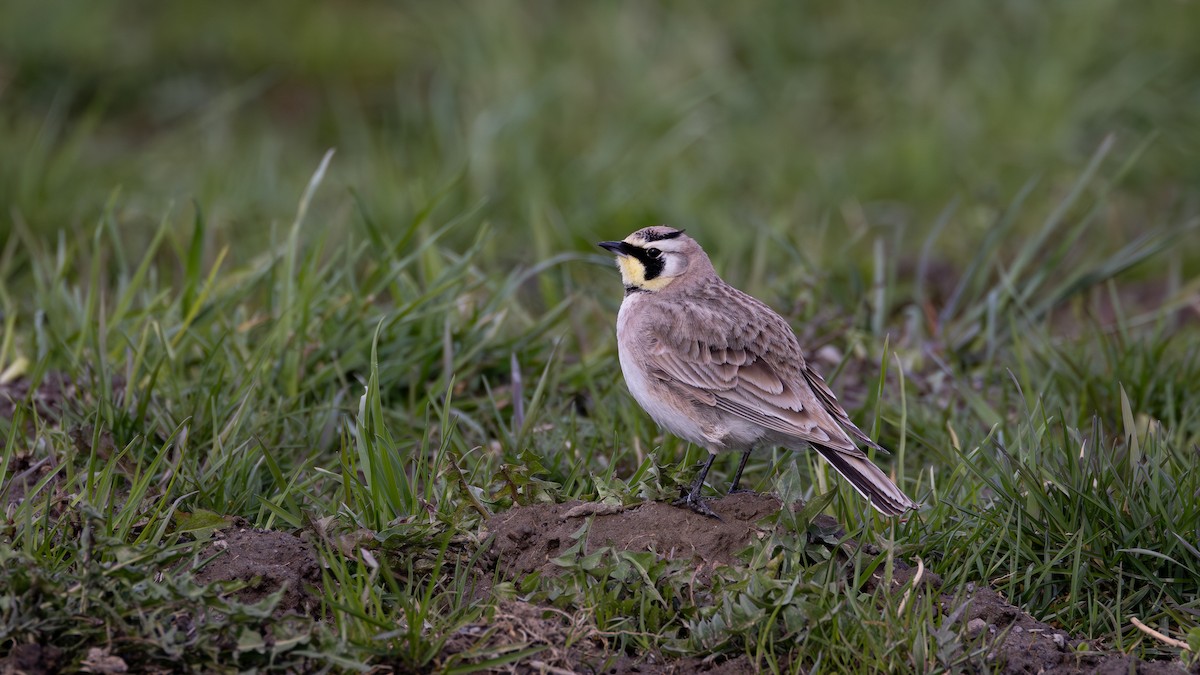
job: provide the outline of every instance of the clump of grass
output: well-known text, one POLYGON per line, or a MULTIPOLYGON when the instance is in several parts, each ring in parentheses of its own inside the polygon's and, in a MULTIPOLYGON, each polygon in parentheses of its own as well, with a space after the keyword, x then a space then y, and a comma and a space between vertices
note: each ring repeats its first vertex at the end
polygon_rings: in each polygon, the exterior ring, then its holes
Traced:
MULTIPOLYGON (((174 242, 167 218, 140 259, 125 254, 111 220, 94 230, 114 255, 92 256, 65 240, 50 250, 27 232, 30 302, 48 315, 4 349, 11 355, 35 354, 27 371, 33 391, 61 369, 76 373, 76 391, 48 412, 29 397, 5 423, 4 472, 38 454, 53 463, 9 515, 5 537, 11 565, 33 567, 88 607, 126 593, 102 572, 120 568, 137 598, 158 572, 196 553, 195 527, 180 524, 181 512, 241 516, 260 526, 307 531, 319 543, 324 569, 322 621, 271 618, 270 607, 240 607, 221 589, 177 583, 139 602, 153 611, 123 614, 84 630, 67 628, 68 605, 36 603, 37 580, 16 574, 9 640, 59 641, 75 630, 67 659, 81 660, 85 647, 103 643, 134 664, 197 662, 294 667, 317 661, 351 668, 386 660, 413 669, 502 666, 536 654, 537 644, 446 654, 453 635, 484 620, 492 604, 472 600, 488 574, 478 528, 498 509, 577 496, 626 503, 669 496, 691 472, 689 456, 678 442, 657 438, 612 377, 613 353, 571 350, 569 299, 534 313, 511 305, 531 279, 583 258, 565 257, 499 276, 478 271, 491 237, 485 230, 466 252, 446 251, 439 242, 455 225, 415 220, 399 235, 385 233, 365 210, 356 214, 357 229, 340 242, 309 230, 307 208, 326 169, 320 166, 291 225, 275 247, 243 266, 226 270, 222 252, 205 263, 206 220, 197 212, 186 241, 174 242), (167 618, 189 602, 233 618, 203 628, 210 641, 122 649, 108 634, 170 636, 167 618), (165 284, 159 275, 164 263, 181 270, 179 284, 165 284), (277 643, 254 640, 268 626, 277 643), (65 517, 64 506, 90 516, 65 517)), ((498 589, 493 599, 516 598, 586 615, 618 653, 743 655, 767 669, 862 666, 865 653, 880 670, 956 669, 981 662, 985 648, 962 637, 933 594, 919 595, 901 613, 890 591, 862 592, 862 579, 890 570, 894 555, 920 555, 951 584, 986 581, 1043 619, 1148 656, 1172 653, 1139 640, 1128 622, 1133 616, 1179 634, 1193 629, 1199 561, 1188 523, 1196 523, 1195 406, 1181 393, 1196 374, 1196 352, 1175 347, 1175 332, 1122 325, 1108 338, 1079 341, 1040 331, 1045 313, 1017 318, 1023 295, 1013 293, 987 343, 962 342, 957 350, 987 352, 983 360, 957 359, 942 366, 961 398, 937 420, 920 397, 927 374, 901 367, 899 397, 891 398, 884 368, 872 404, 898 439, 899 480, 931 505, 923 515, 891 528, 853 497, 816 489, 823 479, 796 485, 797 472, 786 467, 775 487, 787 497, 809 498, 811 508, 745 552, 745 566, 722 571, 709 589, 689 586, 682 562, 607 548, 563 553, 559 578, 534 576, 498 589), (823 509, 854 526, 853 539, 878 544, 882 553, 833 554, 835 542, 810 540, 807 523, 823 509)), ((22 330, 29 313, 16 307, 10 325, 22 330)))
MULTIPOLYGON (((222 611, 230 620, 208 625, 184 644, 141 642, 137 650, 117 649, 131 663, 273 664, 290 668, 340 652, 351 663, 379 650, 379 628, 399 616, 418 629, 425 624, 432 590, 409 592, 420 584, 443 593, 441 565, 425 566, 427 549, 480 521, 462 519, 467 488, 489 475, 488 462, 465 463, 473 449, 456 429, 464 414, 455 409, 448 366, 472 380, 482 352, 512 352, 516 340, 536 340, 562 310, 535 319, 501 307, 519 282, 486 279, 471 270, 472 255, 435 249, 438 233, 423 237, 416 222, 405 237, 426 239, 405 260, 371 260, 353 239, 335 247, 303 236, 305 206, 325 170, 321 165, 288 235, 251 265, 224 272, 220 253, 207 269, 200 263, 206 223, 197 213, 188 244, 165 252, 173 225, 165 218, 150 247, 139 260, 124 255, 115 229, 102 223, 95 235, 117 255, 90 255, 65 241, 52 253, 26 232, 33 280, 31 302, 52 316, 26 339, 9 342, 8 353, 39 355, 27 372, 29 396, 3 424, 5 476, 19 463, 49 456, 52 467, 9 508, 4 540, 8 565, 33 569, 35 577, 13 575, 7 640, 66 645, 66 659, 78 661, 88 645, 109 644, 112 632, 145 638, 172 635, 171 616, 190 601, 191 612, 222 611), (396 574, 328 551, 329 611, 343 620, 331 627, 305 621, 273 620, 270 607, 253 610, 260 626, 272 625, 279 649, 241 644, 249 617, 218 588, 161 586, 151 580, 197 550, 198 543, 174 516, 181 510, 243 516, 261 527, 303 528, 336 513, 342 524, 330 532, 368 532, 407 569, 408 584, 396 574), (116 603, 118 615, 85 629, 69 626, 79 611, 37 599, 67 589, 69 598, 94 608, 116 603), (60 370, 79 373, 50 410, 39 404, 34 394, 60 370), (177 288, 160 284, 157 259, 174 254, 185 277, 177 288), (391 393, 427 410, 424 419, 382 405, 381 381, 391 393), (416 349, 428 335, 446 336, 432 350, 416 349), (395 428, 424 429, 416 438, 391 434, 395 428), (107 581, 108 568, 123 570, 118 587, 107 581), (284 658, 307 642, 317 652, 284 658), (443 480, 453 465, 465 472, 456 480, 443 480), (381 375, 379 351, 387 353, 389 369, 381 375), (384 304, 371 299, 388 295, 404 301, 384 304), (91 514, 80 523, 67 513, 91 514), (111 282, 116 299, 101 292, 111 282)), ((419 669, 439 653, 440 640, 419 631, 395 657, 419 669)), ((461 587, 442 604, 464 607, 461 587)), ((451 626, 478 613, 451 612, 451 626)), ((536 422, 541 407, 531 400, 526 415, 536 422)), ((9 309, 19 331, 27 314, 9 309)), ((388 240, 364 225, 379 246, 388 240)))
POLYGON ((9 648, 30 642, 55 648, 63 665, 77 663, 90 647, 107 648, 133 670, 180 667, 185 664, 225 670, 277 666, 305 669, 318 666, 324 659, 317 654, 304 654, 305 642, 319 649, 333 642, 309 619, 298 617, 276 621, 271 615, 278 596, 257 605, 245 605, 226 599, 223 589, 198 585, 190 575, 164 572, 187 567, 195 546, 186 537, 170 536, 162 541, 139 541, 129 536, 113 536, 109 517, 85 504, 58 518, 35 513, 32 500, 17 509, 4 537, 16 545, 0 547, 0 594, 7 598, 2 615, 2 628, 9 648), (267 645, 262 636, 272 631, 287 638, 267 645))

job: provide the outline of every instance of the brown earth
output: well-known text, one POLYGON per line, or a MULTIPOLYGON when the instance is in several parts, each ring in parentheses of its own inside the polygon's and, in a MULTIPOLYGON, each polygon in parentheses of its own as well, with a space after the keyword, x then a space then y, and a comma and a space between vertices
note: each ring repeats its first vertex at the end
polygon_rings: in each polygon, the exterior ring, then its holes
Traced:
MULTIPOLYGON (((725 520, 715 521, 663 503, 648 503, 610 513, 601 504, 576 502, 516 507, 491 519, 487 524, 502 579, 514 580, 535 569, 551 575, 560 571, 550 560, 568 544, 584 518, 594 516, 587 545, 653 551, 664 557, 691 559, 697 567, 697 583, 717 565, 736 564, 736 553, 766 531, 756 523, 781 507, 776 497, 743 493, 714 501, 713 506, 725 520)), ((505 600, 480 623, 463 627, 449 638, 437 666, 454 667, 507 653, 516 643, 538 648, 537 652, 508 667, 506 673, 563 672, 659 675, 702 673, 738 675, 756 672, 754 663, 746 657, 669 659, 653 653, 633 657, 613 652, 606 637, 582 616, 574 616, 555 608, 505 600)), ((944 615, 953 617, 967 639, 982 636, 992 643, 987 669, 1005 673, 1139 673, 1143 675, 1186 674, 1178 662, 1142 661, 1125 654, 1088 650, 1085 642, 1036 619, 1004 600, 993 589, 968 585, 956 593, 940 589, 944 615)), ((259 602, 276 591, 284 591, 275 613, 314 614, 319 605, 312 588, 320 581, 319 563, 310 544, 287 532, 235 527, 215 534, 202 559, 212 558, 195 574, 200 582, 241 581, 249 584, 234 593, 243 602, 259 602)), ((0 659, 0 674, 56 672, 62 654, 51 646, 17 644, 5 659, 0 659)), ((817 532, 843 536, 836 523, 824 517, 815 523, 817 532)), ((901 587, 917 571, 897 560, 896 584, 901 587)), ((941 580, 926 571, 927 588, 937 588, 941 580)))
MULTIPOLYGON (((648 502, 608 515, 596 515, 587 534, 587 551, 604 546, 631 551, 651 551, 666 559, 688 558, 696 562, 699 582, 706 584, 715 565, 734 565, 737 553, 754 539, 766 534, 757 521, 779 511, 781 502, 773 497, 740 492, 709 503, 724 520, 717 521, 662 502, 648 502)), ((552 575, 560 569, 551 561, 574 543, 571 535, 579 529, 586 517, 604 508, 601 504, 573 501, 561 504, 545 504, 515 508, 491 518, 486 525, 487 532, 495 535, 493 550, 503 577, 513 581, 535 570, 552 575)), ((828 525, 837 526, 830 518, 828 525)))
MULTIPOLYGON (((0 419, 12 420, 19 407, 28 406, 24 424, 27 433, 32 436, 35 426, 34 417, 49 425, 60 425, 64 411, 77 407, 95 406, 94 386, 87 382, 77 383, 64 373, 53 372, 45 375, 38 387, 32 388, 28 377, 19 377, 0 384, 0 419)), ((64 458, 47 453, 44 444, 18 444, 8 467, 8 474, 0 477, 0 508, 23 501, 46 475, 51 473, 64 458)), ((106 459, 119 455, 112 435, 107 429, 95 434, 95 428, 89 425, 77 425, 67 430, 78 456, 89 456, 94 443, 98 457, 106 459)), ((122 377, 112 376, 108 396, 116 403, 123 401, 125 382, 122 377)), ((61 479, 61 474, 52 478, 48 485, 57 485, 61 479)))
MULTIPOLYGON (((1144 661, 1127 654, 1091 650, 1089 643, 1039 621, 1006 601, 992 589, 967 583, 965 590, 967 607, 960 619, 966 626, 968 636, 974 637, 986 631, 994 646, 987 659, 997 665, 999 672, 1015 674, 1022 673, 1052 673, 1061 675, 1091 673, 1117 674, 1134 673, 1141 675, 1185 675, 1188 671, 1177 662, 1157 661, 1144 661)), ((943 610, 950 614, 965 601, 943 594, 943 610)))
MULTIPOLYGON (((0 418, 12 419, 17 407, 28 403, 39 417, 49 420, 61 419, 63 411, 71 406, 88 407, 94 406, 98 387, 86 379, 78 381, 63 373, 53 372, 45 375, 36 389, 31 390, 31 381, 26 377, 18 377, 0 384, 0 418)), ((119 406, 124 400, 125 379, 120 376, 113 376, 109 384, 108 397, 119 406)))
MULTIPOLYGON (((241 602, 254 603, 281 589, 285 589, 276 613, 312 614, 319 604, 310 587, 320 582, 320 569, 315 553, 309 544, 288 533, 247 528, 243 520, 240 526, 214 533, 213 539, 204 552, 202 559, 212 558, 195 573, 200 584, 221 581, 241 581, 248 584, 234 593, 241 602)), ((0 384, 0 418, 11 419, 18 405, 30 404, 38 416, 50 421, 57 421, 67 407, 74 405, 89 405, 92 399, 91 388, 61 373, 51 373, 44 378, 36 389, 31 389, 29 379, 22 377, 0 384)), ((0 506, 18 502, 55 466, 58 459, 52 456, 37 458, 32 450, 16 452, 7 477, 0 476, 0 506)), ((78 427, 68 430, 78 453, 85 456, 92 451, 93 441, 98 438, 97 454, 104 459, 118 455, 110 432, 102 431, 97 435, 92 427, 78 427)), ((111 382, 111 396, 116 400, 123 398, 124 379, 115 376, 111 382)))
MULTIPOLYGON (((651 551, 667 559, 689 558, 696 566, 698 583, 707 583, 715 566, 737 564, 736 554, 766 532, 757 521, 778 511, 782 503, 774 496, 743 493, 716 499, 710 505, 724 520, 716 521, 664 503, 648 502, 626 509, 611 509, 595 503, 572 502, 515 507, 490 519, 485 528, 494 537, 492 548, 502 580, 515 581, 535 570, 551 576, 562 570, 551 561, 574 543, 571 535, 577 532, 586 517, 594 518, 587 532, 587 550, 609 545, 619 550, 651 551)), ((985 669, 1005 673, 1090 673, 1187 674, 1179 662, 1143 661, 1126 654, 1090 650, 1085 640, 1071 636, 1040 621, 1003 599, 992 589, 968 584, 964 589, 941 589, 941 605, 947 617, 958 613, 957 624, 967 640, 985 633, 992 646, 985 669)), ((508 672, 549 672, 555 667, 574 672, 661 675, 692 672, 755 673, 754 663, 745 657, 722 661, 699 659, 664 659, 651 653, 639 659, 605 656, 603 640, 590 634, 558 609, 523 604, 516 621, 525 627, 508 629, 523 642, 546 645, 546 650, 511 667, 508 672), (572 649, 556 651, 555 645, 574 644, 572 649), (576 631, 568 641, 564 638, 571 629, 576 631)), ((823 516, 813 523, 818 535, 845 536, 834 520, 823 516)), ((898 560, 894 586, 903 587, 918 570, 898 560)), ((925 570, 923 588, 939 588, 941 579, 925 570)), ((462 649, 453 639, 447 646, 447 653, 462 649)), ((502 634, 493 634, 490 639, 503 641, 502 634)), ((855 548, 854 541, 842 545, 855 548)))
POLYGON ((62 650, 53 646, 30 643, 22 643, 14 646, 7 657, 0 659, 0 675, 46 675, 59 672, 62 666, 62 650))
POLYGON ((212 541, 201 556, 201 560, 212 559, 195 572, 195 581, 205 584, 221 581, 240 581, 247 585, 234 592, 234 596, 242 603, 259 603, 274 592, 284 591, 274 612, 278 615, 292 613, 315 616, 321 603, 312 588, 321 582, 320 566, 312 546, 294 535, 285 532, 239 527, 216 532, 212 541))
POLYGON ((712 675, 749 675, 758 671, 747 657, 705 659, 699 658, 664 659, 653 653, 639 659, 616 653, 609 646, 606 637, 594 628, 583 615, 571 615, 558 609, 519 601, 503 601, 484 621, 461 628, 448 640, 436 665, 438 671, 510 653, 514 645, 526 645, 539 650, 515 664, 485 672, 534 673, 585 673, 609 675, 633 674, 646 675, 684 675, 690 673, 708 673, 712 675))
MULTIPOLYGON (((711 503, 724 520, 716 521, 664 503, 649 502, 626 509, 612 509, 600 504, 577 502, 515 507, 488 520, 485 534, 495 535, 491 551, 503 580, 516 580, 535 570, 552 576, 561 570, 550 561, 575 542, 572 537, 587 517, 593 517, 587 536, 587 547, 611 546, 620 550, 651 551, 666 559, 690 559, 696 566, 696 583, 707 584, 716 566, 737 564, 736 554, 768 531, 757 523, 781 508, 778 498, 742 492, 711 503)), ((498 605, 486 623, 462 628, 449 638, 440 665, 450 666, 479 661, 479 655, 504 653, 511 645, 521 643, 543 648, 506 670, 513 672, 574 672, 659 675, 700 672, 736 675, 755 672, 755 664, 746 657, 666 659, 653 653, 634 657, 611 653, 606 638, 580 617, 570 616, 555 608, 508 600, 498 605)), ((1088 650, 1085 641, 1068 635, 1014 607, 990 588, 968 585, 962 589, 941 589, 942 608, 947 616, 959 615, 957 621, 967 638, 983 636, 992 643, 988 669, 1006 673, 1135 673, 1150 675, 1187 672, 1178 662, 1142 661, 1126 654, 1088 650)), ((247 585, 233 593, 242 602, 255 603, 282 589, 276 614, 298 613, 314 617, 320 605, 313 588, 320 583, 320 565, 310 544, 287 532, 250 529, 243 524, 214 534, 201 559, 208 560, 195 574, 199 582, 240 581, 247 585)), ((52 419, 81 394, 67 377, 47 378, 32 396, 24 380, 0 384, 0 417, 10 417, 20 401, 32 401, 39 415, 52 419)), ((18 644, 0 662, 0 674, 57 672, 62 666, 62 652, 53 646, 18 644)), ((36 459, 32 453, 18 453, 0 492, 0 505, 19 501, 53 466, 53 458, 36 459)), ((826 540, 844 538, 844 533, 833 519, 818 517, 812 533, 826 540)), ((894 583, 901 587, 917 571, 898 560, 894 583)), ((88 429, 73 434, 78 445, 90 444, 94 435, 88 429)), ((89 667, 103 669, 105 654, 98 654, 89 667)), ((928 587, 937 588, 941 580, 926 572, 928 587)), ((102 445, 112 444, 101 434, 102 445)))
MULTIPOLYGON (((321 581, 320 567, 312 546, 290 533, 235 526, 228 530, 216 532, 200 558, 204 563, 194 574, 198 583, 243 582, 244 586, 231 593, 237 600, 244 603, 259 603, 275 592, 283 592, 273 612, 277 618, 291 613, 317 617, 321 602, 313 590, 321 581)), ((14 644, 7 655, 0 659, 0 675, 40 675, 60 672, 65 665, 63 651, 55 646, 32 643, 14 644)), ((84 672, 101 673, 131 672, 124 660, 102 648, 91 648, 81 665, 84 672)), ((196 618, 181 613, 175 619, 177 627, 185 628, 196 618)))

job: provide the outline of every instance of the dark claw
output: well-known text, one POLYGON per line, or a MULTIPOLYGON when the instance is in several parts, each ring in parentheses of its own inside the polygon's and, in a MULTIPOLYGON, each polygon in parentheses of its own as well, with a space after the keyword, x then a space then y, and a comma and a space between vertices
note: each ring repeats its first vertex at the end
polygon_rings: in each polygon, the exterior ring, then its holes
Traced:
POLYGON ((698 514, 716 519, 723 522, 723 519, 709 507, 706 501, 701 498, 690 493, 686 493, 672 503, 675 506, 686 506, 694 512, 698 514))
POLYGON ((686 506, 696 513, 709 517, 722 520, 703 500, 700 495, 708 472, 715 458, 715 454, 710 453, 707 461, 690 487, 681 489, 681 497, 672 504, 676 506, 686 506))

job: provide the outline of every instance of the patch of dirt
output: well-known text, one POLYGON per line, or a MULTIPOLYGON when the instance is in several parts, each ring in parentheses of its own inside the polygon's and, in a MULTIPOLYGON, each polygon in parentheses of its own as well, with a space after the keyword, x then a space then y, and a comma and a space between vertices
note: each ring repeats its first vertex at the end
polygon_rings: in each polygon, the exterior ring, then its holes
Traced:
MULTIPOLYGON (((19 377, 4 383, 0 383, 0 419, 12 419, 17 407, 23 406, 28 400, 40 418, 50 420, 61 419, 63 410, 74 403, 80 403, 86 406, 94 405, 97 398, 96 386, 85 377, 78 383, 69 376, 63 373, 56 372, 46 374, 35 389, 31 388, 31 380, 26 377, 19 377)), ((115 375, 111 378, 109 395, 115 404, 120 406, 124 400, 125 378, 115 375)))
POLYGON ((514 644, 541 649, 537 652, 508 666, 490 669, 485 672, 526 673, 593 673, 605 675, 683 675, 689 673, 709 673, 715 675, 747 675, 759 672, 748 657, 704 659, 700 658, 664 659, 654 653, 635 657, 614 653, 607 640, 582 613, 571 615, 559 609, 517 601, 503 601, 480 623, 464 626, 448 639, 434 670, 438 671, 482 662, 512 652, 514 644))
POLYGON ((762 672, 748 656, 742 655, 732 658, 703 658, 691 657, 667 660, 646 657, 639 659, 620 657, 609 662, 608 667, 590 671, 577 665, 577 672, 594 672, 600 675, 687 675, 693 673, 706 673, 710 675, 756 675, 762 672))
POLYGON ((56 647, 30 643, 25 643, 14 646, 7 656, 0 659, 0 675, 46 675, 59 672, 62 665, 63 651, 56 647))
MULTIPOLYGON (((1112 287, 1106 284, 1093 286, 1053 308, 1048 319, 1053 334, 1071 337, 1094 329, 1110 330, 1119 324, 1122 318, 1163 311, 1166 319, 1173 326, 1193 324, 1200 320, 1200 300, 1180 295, 1180 290, 1172 287, 1167 274, 1145 279, 1121 279, 1112 287)), ((914 301, 920 303, 930 334, 936 334, 938 316, 954 294, 963 274, 958 263, 942 258, 931 258, 923 263, 917 258, 903 258, 898 264, 897 277, 921 286, 921 297, 914 297, 914 301)))
POLYGON ((15 504, 19 504, 26 496, 56 466, 52 457, 48 456, 36 461, 29 453, 16 453, 9 465, 9 478, 0 481, 0 506, 6 507, 15 504))
MULTIPOLYGON (((774 496, 739 492, 708 502, 723 520, 718 521, 666 503, 648 502, 614 513, 600 513, 595 515, 587 535, 586 551, 606 546, 628 551, 651 551, 666 559, 688 558, 696 562, 699 583, 707 583, 715 566, 735 564, 737 553, 766 532, 757 525, 758 521, 779 511, 782 503, 774 496)), ((490 519, 486 526, 488 533, 495 535, 492 552, 498 560, 501 576, 507 580, 516 580, 535 570, 552 576, 562 570, 551 561, 575 543, 572 536, 592 513, 577 500, 561 504, 542 504, 513 508, 490 519)), ((836 521, 827 519, 816 524, 837 528, 836 521)))
MULTIPOLYGON (((756 523, 781 509, 781 501, 772 495, 740 493, 709 502, 724 520, 716 521, 666 503, 650 502, 623 510, 578 501, 515 507, 490 519, 485 527, 494 537, 492 549, 502 579, 514 581, 535 570, 553 576, 562 570, 551 561, 576 542, 572 538, 589 515, 593 519, 587 534, 586 550, 607 546, 630 551, 651 551, 666 559, 690 558, 697 566, 696 583, 708 584, 715 566, 737 564, 736 554, 766 532, 756 523)), ((941 589, 942 579, 930 571, 896 560, 892 584, 897 593, 919 574, 919 592, 939 592, 946 617, 959 613, 957 623, 965 639, 980 638, 993 645, 983 669, 1006 673, 1095 673, 1160 675, 1188 673, 1177 661, 1142 661, 1126 654, 1093 650, 1090 644, 1038 620, 1006 601, 992 589, 969 584, 963 589, 941 589)), ((505 669, 509 673, 554 672, 555 667, 574 672, 658 675, 699 672, 735 674, 756 672, 752 661, 745 657, 730 659, 663 659, 653 654, 632 657, 610 653, 602 636, 592 628, 582 629, 580 620, 554 608, 507 602, 500 605, 495 622, 462 630, 447 645, 448 655, 489 646, 495 650, 514 643, 545 644, 547 649, 505 669), (553 647, 570 642, 574 646, 565 650, 553 647)), ((834 542, 846 536, 834 519, 822 516, 815 521, 810 535, 834 542)), ((872 592, 879 580, 868 580, 863 591, 872 592)), ((851 541, 841 544, 851 548, 858 545, 851 541)))
POLYGON ((41 417, 57 417, 68 388, 73 389, 68 378, 61 375, 56 376, 48 375, 30 398, 31 388, 29 379, 24 377, 0 384, 0 419, 12 419, 18 406, 23 404, 29 399, 41 417))
POLYGON ((561 610, 518 601, 503 601, 479 623, 463 626, 447 639, 437 671, 470 663, 476 664, 513 651, 513 645, 524 645, 531 648, 541 648, 538 652, 513 665, 544 672, 557 668, 569 670, 577 664, 587 662, 594 658, 602 658, 605 644, 586 617, 571 615, 561 610))
POLYGON ((1050 324, 1055 334, 1076 338, 1085 331, 1093 331, 1097 327, 1106 332, 1115 328, 1124 318, 1161 311, 1170 305, 1176 307, 1163 314, 1171 327, 1196 324, 1200 317, 1200 298, 1181 298, 1177 291, 1173 291, 1165 277, 1145 280, 1126 280, 1115 285, 1115 292, 1106 285, 1090 289, 1080 296, 1054 309, 1050 317, 1050 324))
POLYGON ((205 584, 221 581, 243 581, 248 585, 235 592, 235 597, 242 603, 257 603, 283 588, 283 595, 275 610, 276 616, 291 613, 315 616, 320 604, 312 588, 320 582, 320 567, 312 545, 287 532, 238 528, 214 533, 214 538, 202 555, 202 559, 217 556, 194 573, 196 580, 205 584))
MULTIPOLYGON (((78 384, 64 373, 48 373, 36 388, 32 388, 30 378, 22 377, 0 384, 0 419, 11 420, 19 407, 31 406, 38 419, 50 425, 60 425, 65 411, 74 407, 94 405, 96 398, 92 384, 86 380, 78 384)), ((28 447, 19 447, 10 463, 8 476, 0 476, 0 506, 6 507, 21 502, 37 484, 61 462, 70 458, 57 456, 47 449, 52 446, 32 438, 35 422, 27 417, 24 424, 26 433, 31 437, 28 447)), ((88 457, 95 441, 98 456, 106 460, 119 454, 112 433, 103 429, 97 434, 91 425, 77 425, 67 431, 75 447, 77 457, 88 457)), ((118 404, 124 399, 125 380, 118 375, 111 379, 109 396, 118 404)), ((55 476, 51 484, 57 483, 61 479, 55 476)))
MULTIPOLYGON (((44 419, 57 419, 60 414, 67 389, 73 391, 73 387, 64 375, 46 375, 40 388, 32 389, 28 378, 22 377, 0 384, 0 419, 12 420, 18 406, 24 406, 27 401, 32 405, 38 416, 44 419)), ((55 466, 53 457, 36 458, 29 449, 19 449, 9 464, 8 476, 0 475, 0 506, 4 507, 21 502, 29 491, 55 466)), ((28 431, 32 432, 32 424, 27 422, 28 431)))
MULTIPOLYGON (((967 637, 976 637, 986 632, 986 639, 995 642, 987 658, 1000 672, 1009 674, 1038 673, 1061 675, 1092 673, 1154 675, 1187 675, 1188 671, 1177 662, 1165 661, 1144 661, 1127 654, 1091 650, 1089 643, 1039 621, 1008 602, 990 588, 966 584, 967 606, 960 620, 965 624, 967 637)), ((950 614, 964 602, 949 595, 943 595, 943 610, 950 614)))

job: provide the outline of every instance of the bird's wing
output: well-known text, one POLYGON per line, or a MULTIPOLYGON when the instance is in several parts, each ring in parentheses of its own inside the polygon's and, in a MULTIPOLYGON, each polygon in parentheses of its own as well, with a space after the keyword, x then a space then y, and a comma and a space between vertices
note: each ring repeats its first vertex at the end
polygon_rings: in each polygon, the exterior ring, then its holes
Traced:
POLYGON ((803 374, 815 395, 820 399, 826 410, 836 419, 843 429, 864 444, 886 455, 890 454, 887 450, 878 444, 854 424, 820 374, 805 363, 803 374))
POLYGON ((841 426, 841 418, 848 419, 821 380, 822 392, 816 391, 804 371, 809 370, 790 326, 767 306, 738 291, 728 289, 738 295, 723 302, 679 303, 663 310, 661 319, 646 327, 646 364, 653 376, 682 389, 694 400, 717 408, 784 435, 854 454, 862 454, 841 426))

